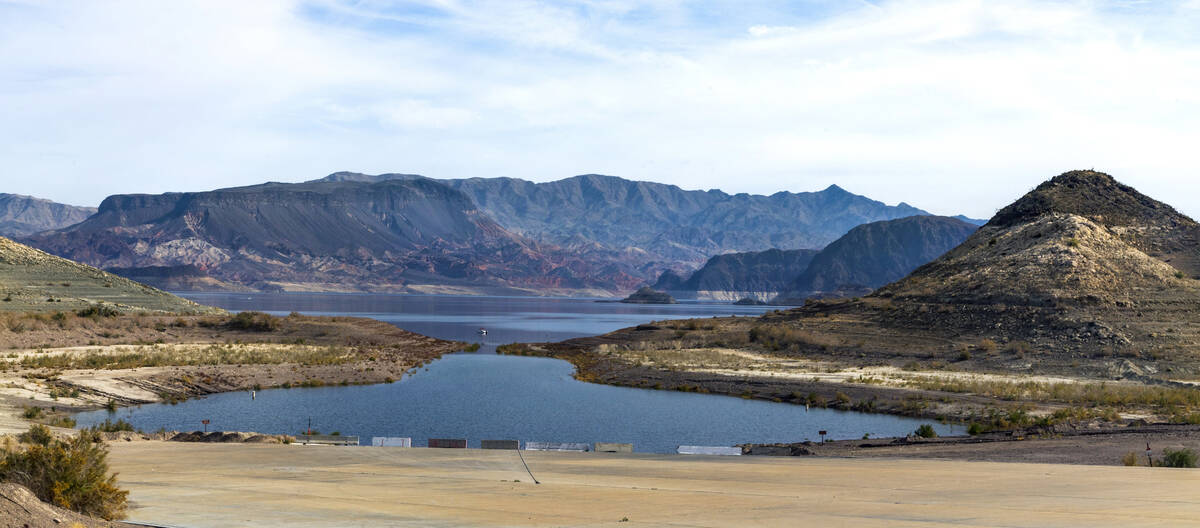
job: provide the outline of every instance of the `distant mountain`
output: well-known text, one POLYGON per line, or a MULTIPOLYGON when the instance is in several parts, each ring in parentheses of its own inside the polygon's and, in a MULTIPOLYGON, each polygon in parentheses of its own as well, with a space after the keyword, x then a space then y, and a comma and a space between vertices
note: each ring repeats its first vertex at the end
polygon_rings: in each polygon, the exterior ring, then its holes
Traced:
POLYGON ((215 313, 221 310, 200 305, 173 295, 97 269, 51 255, 0 236, 0 311, 60 311, 79 310, 98 303, 105 303, 120 311, 155 311, 181 313, 215 313))
MULTIPOLYGON (((676 186, 591 174, 541 184, 513 178, 482 178, 438 180, 466 193, 485 212, 506 228, 539 242, 558 246, 581 255, 592 255, 619 260, 635 269, 656 264, 686 262, 698 264, 713 255, 731 252, 758 251, 770 248, 795 249, 820 248, 861 223, 929 213, 902 203, 893 207, 833 186, 818 192, 779 192, 769 196, 680 189, 676 186)), ((392 174, 374 176, 351 173, 337 173, 326 178, 342 180, 411 179, 417 176, 392 174)))
POLYGON ((951 217, 977 226, 982 226, 988 222, 988 220, 971 218, 964 215, 958 215, 951 217))
POLYGON ((639 281, 616 270, 563 255, 504 229, 475 206, 470 197, 446 185, 424 178, 384 178, 371 182, 348 178, 298 184, 274 183, 204 192, 154 195, 118 195, 107 198, 92 218, 64 230, 29 237, 29 243, 57 254, 104 268, 143 268, 191 265, 217 280, 266 289, 470 292, 489 287, 491 292, 604 289, 630 289, 639 281))
POLYGON ((653 287, 681 298, 700 298, 726 300, 736 300, 744 298, 751 298, 765 301, 776 296, 807 268, 818 251, 809 249, 789 250, 770 249, 765 251, 723 254, 712 257, 698 270, 685 279, 672 271, 664 271, 653 287))
POLYGON ((39 232, 66 227, 80 222, 96 212, 96 208, 75 206, 58 203, 47 200, 21 195, 0 193, 0 236, 24 236, 39 232))
POLYGON ((808 297, 840 297, 864 295, 879 287, 904 277, 918 267, 929 262, 965 241, 979 227, 955 218, 932 216, 913 216, 900 219, 869 223, 858 226, 811 258, 809 266, 786 287, 786 292, 773 302, 780 304, 801 304, 808 297))

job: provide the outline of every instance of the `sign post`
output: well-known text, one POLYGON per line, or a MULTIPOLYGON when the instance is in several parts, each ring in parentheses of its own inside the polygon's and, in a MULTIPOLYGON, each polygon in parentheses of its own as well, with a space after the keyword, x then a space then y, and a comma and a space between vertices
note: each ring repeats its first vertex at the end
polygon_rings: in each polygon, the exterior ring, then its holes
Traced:
POLYGON ((819 434, 821 437, 821 441, 823 444, 826 440, 825 438, 827 434, 827 430, 821 430, 820 429, 819 434))
POLYGON ((207 426, 210 422, 210 420, 208 419, 204 419, 203 418, 202 423, 204 427, 204 431, 206 434, 207 430, 207 426))

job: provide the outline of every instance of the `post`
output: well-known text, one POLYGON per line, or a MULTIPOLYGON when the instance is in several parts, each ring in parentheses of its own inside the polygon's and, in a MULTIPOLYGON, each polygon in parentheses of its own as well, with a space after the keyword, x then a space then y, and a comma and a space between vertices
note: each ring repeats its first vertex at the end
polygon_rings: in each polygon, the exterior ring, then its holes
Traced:
POLYGON ((207 426, 210 422, 210 420, 208 419, 203 419, 202 421, 204 432, 205 434, 207 431, 207 426))

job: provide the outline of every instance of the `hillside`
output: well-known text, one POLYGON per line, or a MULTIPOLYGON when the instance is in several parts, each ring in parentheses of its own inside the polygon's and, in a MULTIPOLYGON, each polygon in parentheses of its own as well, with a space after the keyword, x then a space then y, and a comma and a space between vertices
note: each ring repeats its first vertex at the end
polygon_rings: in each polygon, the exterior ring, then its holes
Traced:
POLYGON ((96 212, 96 208, 75 206, 58 203, 47 200, 21 195, 0 193, 0 236, 24 236, 39 232, 67 227, 82 221, 96 212))
MULTIPOLYGON (((718 190, 684 190, 677 186, 592 174, 541 183, 512 178, 482 178, 439 180, 467 194, 481 209, 506 228, 545 244, 558 246, 579 255, 588 255, 613 260, 635 269, 654 264, 689 263, 700 264, 713 255, 732 252, 759 251, 770 248, 795 249, 822 247, 861 223, 928 213, 902 203, 894 207, 832 186, 819 192, 779 192, 768 196, 744 194, 731 195, 718 190)), ((377 181, 393 179, 410 180, 420 176, 401 174, 367 175, 343 172, 331 175, 320 181, 377 181)))
POLYGON ((181 313, 206 313, 219 311, 103 271, 54 256, 0 236, 0 292, 3 296, 0 311, 74 311, 99 303, 108 303, 123 311, 151 311, 181 313))
POLYGON ((391 179, 377 182, 323 181, 298 184, 273 183, 205 192, 152 195, 119 195, 106 198, 93 218, 69 228, 28 238, 29 243, 58 255, 106 268, 139 268, 194 265, 214 279, 264 289, 315 290, 452 291, 489 288, 494 292, 513 292, 522 289, 584 289, 599 285, 611 288, 633 288, 636 280, 615 270, 595 269, 591 263, 557 254, 506 230, 476 208, 467 195, 429 179, 391 179))
POLYGON ((1195 222, 1166 205, 1146 196, 1102 173, 1074 170, 1051 179, 1001 211, 958 247, 859 302, 815 303, 779 316, 779 324, 804 326, 837 342, 853 336, 873 335, 867 343, 904 343, 911 355, 922 349, 952 358, 958 350, 983 352, 971 355, 970 362, 988 368, 1147 376, 1168 374, 1179 378, 1200 374, 1200 282, 1193 278, 1198 249, 1195 222))
POLYGON ((682 298, 700 298, 724 300, 736 300, 748 297, 765 301, 776 296, 801 273, 805 270, 818 251, 809 249, 789 250, 770 249, 765 251, 723 254, 712 257, 701 267, 685 279, 670 270, 664 272, 652 287, 682 298))
POLYGON ((812 297, 843 297, 864 295, 879 287, 904 277, 918 267, 931 261, 962 243, 976 230, 977 226, 955 218, 931 216, 914 216, 900 219, 869 223, 856 227, 812 257, 810 265, 787 285, 785 293, 775 300, 775 304, 803 304, 804 299, 812 297))

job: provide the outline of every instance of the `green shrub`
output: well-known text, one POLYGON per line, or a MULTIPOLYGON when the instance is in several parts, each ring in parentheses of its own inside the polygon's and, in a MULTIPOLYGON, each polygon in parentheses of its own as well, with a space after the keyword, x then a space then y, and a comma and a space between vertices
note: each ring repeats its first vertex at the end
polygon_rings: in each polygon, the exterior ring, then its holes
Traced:
POLYGON ((103 304, 94 304, 75 312, 79 317, 102 318, 115 317, 121 314, 116 308, 109 305, 103 304))
POLYGON ((43 413, 43 409, 39 407, 26 407, 23 412, 23 417, 30 420, 34 420, 41 417, 43 413))
POLYGON ((49 430, 43 426, 33 426, 23 437, 39 439, 30 445, 19 447, 5 453, 0 462, 0 479, 25 486, 43 501, 84 514, 111 520, 122 518, 125 512, 128 492, 117 488, 115 474, 110 473, 107 462, 108 448, 95 435, 84 432, 71 439, 57 439, 49 435, 49 430))
POLYGON ((987 427, 983 424, 973 421, 968 425, 967 432, 968 434, 973 436, 975 435, 982 434, 988 431, 987 427))
POLYGON ((914 432, 914 434, 919 437, 926 438, 935 438, 939 436, 931 424, 921 424, 914 432))
POLYGON ((1122 457, 1121 461, 1124 466, 1136 466, 1138 461, 1136 452, 1131 451, 1127 453, 1122 457))
POLYGON ((1178 450, 1168 449, 1164 450, 1164 454, 1161 465, 1165 467, 1182 468, 1197 468, 1197 453, 1191 449, 1187 448, 1182 448, 1178 450))
POLYGON ((89 428, 90 431, 99 432, 116 432, 129 431, 131 432, 135 430, 132 424, 122 419, 119 419, 114 422, 110 419, 106 419, 104 422, 94 425, 89 428))
POLYGON ((238 313, 229 319, 227 326, 232 329, 237 330, 243 330, 261 332, 269 332, 277 330, 280 324, 278 318, 265 313, 253 311, 245 311, 238 313))

